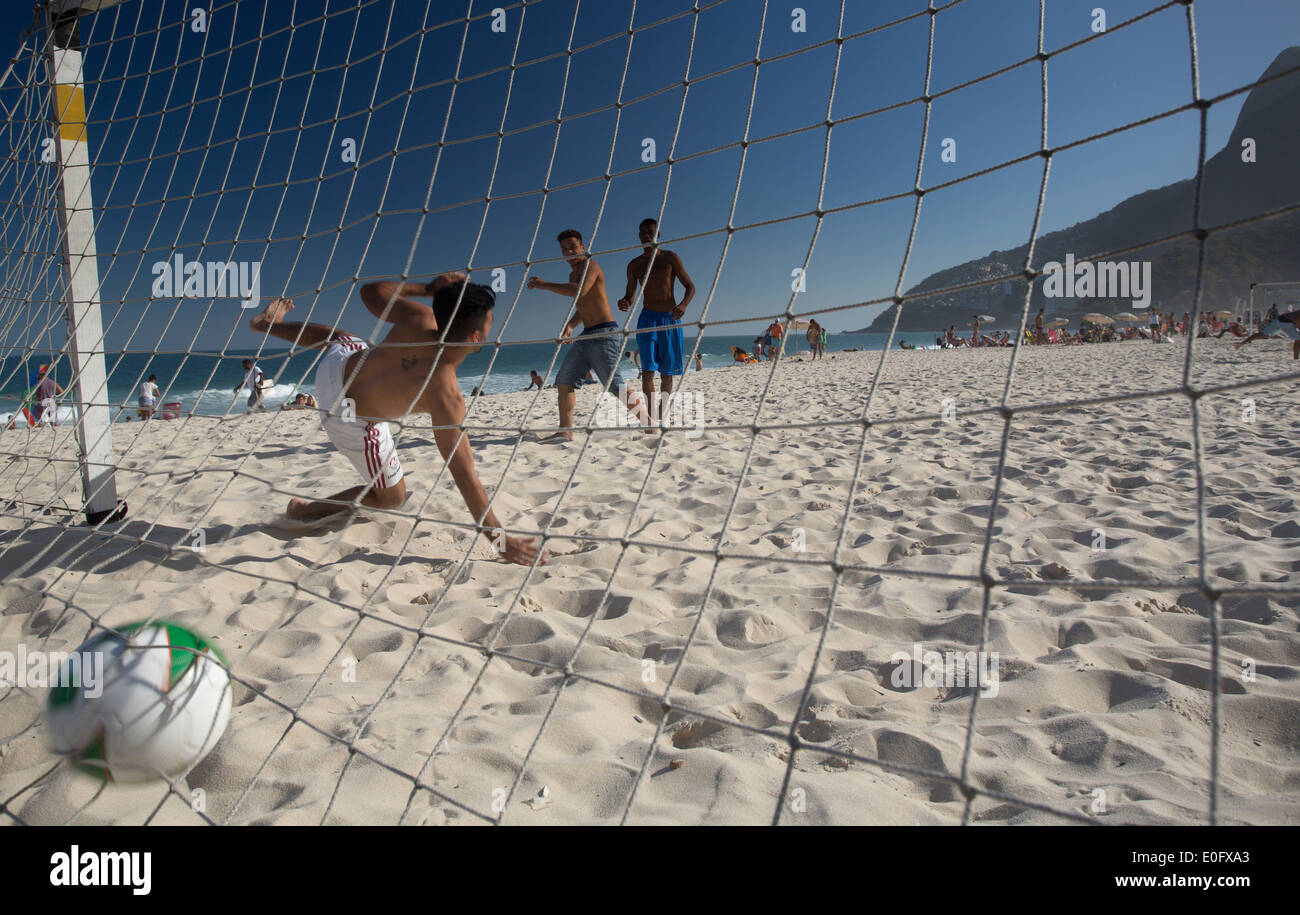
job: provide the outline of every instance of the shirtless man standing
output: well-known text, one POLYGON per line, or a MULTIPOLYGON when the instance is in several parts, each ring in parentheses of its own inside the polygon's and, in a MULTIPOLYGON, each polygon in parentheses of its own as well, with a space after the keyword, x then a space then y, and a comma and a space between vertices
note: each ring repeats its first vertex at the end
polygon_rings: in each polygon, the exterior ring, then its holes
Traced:
POLYGON ((407 496, 402 468, 386 422, 418 411, 431 415, 435 441, 475 522, 508 561, 528 565, 539 557, 534 540, 501 535, 500 526, 476 473, 468 437, 458 428, 465 418, 465 405, 456 380, 457 366, 482 346, 442 346, 440 327, 448 327, 446 342, 480 344, 490 331, 494 298, 488 287, 466 283, 463 273, 443 274, 428 284, 388 282, 363 285, 360 296, 371 313, 393 324, 386 338, 371 352, 363 340, 321 324, 283 322, 284 315, 294 307, 289 299, 274 299, 249 327, 306 348, 325 347, 315 378, 324 428, 333 445, 352 462, 365 482, 320 501, 291 500, 285 514, 295 520, 311 521, 350 510, 353 504, 392 509, 401 505, 407 496), (406 296, 432 296, 432 308, 406 296))
POLYGON ((623 391, 627 408, 644 424, 649 420, 643 403, 626 390, 619 368, 624 342, 617 323, 613 321, 605 290, 604 274, 597 262, 588 256, 581 234, 570 228, 557 236, 561 251, 572 270, 567 283, 549 283, 535 276, 528 279, 526 288, 547 290, 571 299, 577 297, 575 313, 566 324, 560 336, 570 348, 556 375, 560 430, 543 440, 549 443, 572 441, 574 437, 572 426, 576 388, 592 369, 601 383, 617 396, 623 391), (579 323, 585 327, 577 340, 571 340, 572 331, 579 323))
POLYGON ((667 250, 656 250, 657 220, 648 217, 639 224, 639 239, 644 247, 644 253, 628 263, 626 271, 627 282, 625 295, 618 303, 619 310, 627 311, 631 306, 639 282, 643 287, 643 307, 639 317, 637 341, 640 354, 642 389, 648 401, 653 402, 655 397, 654 376, 657 371, 660 375, 661 389, 658 417, 661 424, 665 406, 664 402, 673 390, 674 378, 683 374, 683 333, 679 322, 695 294, 695 287, 677 254, 667 250), (674 280, 680 281, 684 288, 682 300, 679 304, 674 297, 674 280))

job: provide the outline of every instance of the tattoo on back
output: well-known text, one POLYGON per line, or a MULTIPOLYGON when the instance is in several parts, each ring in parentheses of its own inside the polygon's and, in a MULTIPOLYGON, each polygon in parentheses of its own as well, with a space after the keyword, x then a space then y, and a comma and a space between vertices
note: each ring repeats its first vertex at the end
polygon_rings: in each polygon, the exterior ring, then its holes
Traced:
POLYGON ((419 363, 418 357, 412 357, 410 358, 402 358, 401 363, 403 370, 409 370, 419 363))

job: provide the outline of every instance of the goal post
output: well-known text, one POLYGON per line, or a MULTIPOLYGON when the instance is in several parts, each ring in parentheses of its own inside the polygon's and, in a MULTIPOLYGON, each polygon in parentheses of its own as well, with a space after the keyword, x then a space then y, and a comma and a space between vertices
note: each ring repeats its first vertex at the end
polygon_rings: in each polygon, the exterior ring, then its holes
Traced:
POLYGON ((67 346, 75 395, 75 425, 87 523, 93 525, 125 515, 125 506, 118 510, 104 346, 88 142, 83 67, 78 24, 79 16, 109 7, 119 0, 65 0, 51 3, 45 10, 47 72, 50 89, 50 114, 58 182, 60 231, 63 265, 67 346))
POLYGON ((1261 314, 1265 314, 1272 305, 1276 304, 1281 315, 1300 308, 1300 280, 1288 282, 1252 283, 1250 289, 1247 319, 1247 325, 1250 326, 1259 321, 1261 314))

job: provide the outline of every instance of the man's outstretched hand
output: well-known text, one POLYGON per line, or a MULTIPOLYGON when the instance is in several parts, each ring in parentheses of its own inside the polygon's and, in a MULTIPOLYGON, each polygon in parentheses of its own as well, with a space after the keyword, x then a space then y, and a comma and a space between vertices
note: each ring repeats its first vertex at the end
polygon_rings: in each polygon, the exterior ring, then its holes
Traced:
POLYGON ((547 563, 544 553, 539 561, 538 559, 539 551, 534 538, 525 538, 513 537, 506 535, 504 539, 504 549, 501 554, 506 561, 523 565, 532 565, 536 559, 539 565, 547 563))
POLYGON ((620 311, 628 311, 632 304, 631 299, 625 297, 618 300, 617 306, 620 311))

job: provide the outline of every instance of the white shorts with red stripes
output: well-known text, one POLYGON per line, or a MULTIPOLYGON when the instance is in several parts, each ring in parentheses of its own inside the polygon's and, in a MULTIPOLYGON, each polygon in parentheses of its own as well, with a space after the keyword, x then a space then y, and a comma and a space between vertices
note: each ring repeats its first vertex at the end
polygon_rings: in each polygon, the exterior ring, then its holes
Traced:
POLYGON ((329 345, 318 366, 316 377, 316 396, 321 411, 322 423, 327 435, 336 448, 353 463, 365 482, 372 483, 375 489, 393 488, 403 477, 403 472, 387 422, 370 422, 356 418, 355 408, 350 398, 343 397, 346 364, 351 355, 367 348, 365 342, 349 335, 339 335, 329 345))

